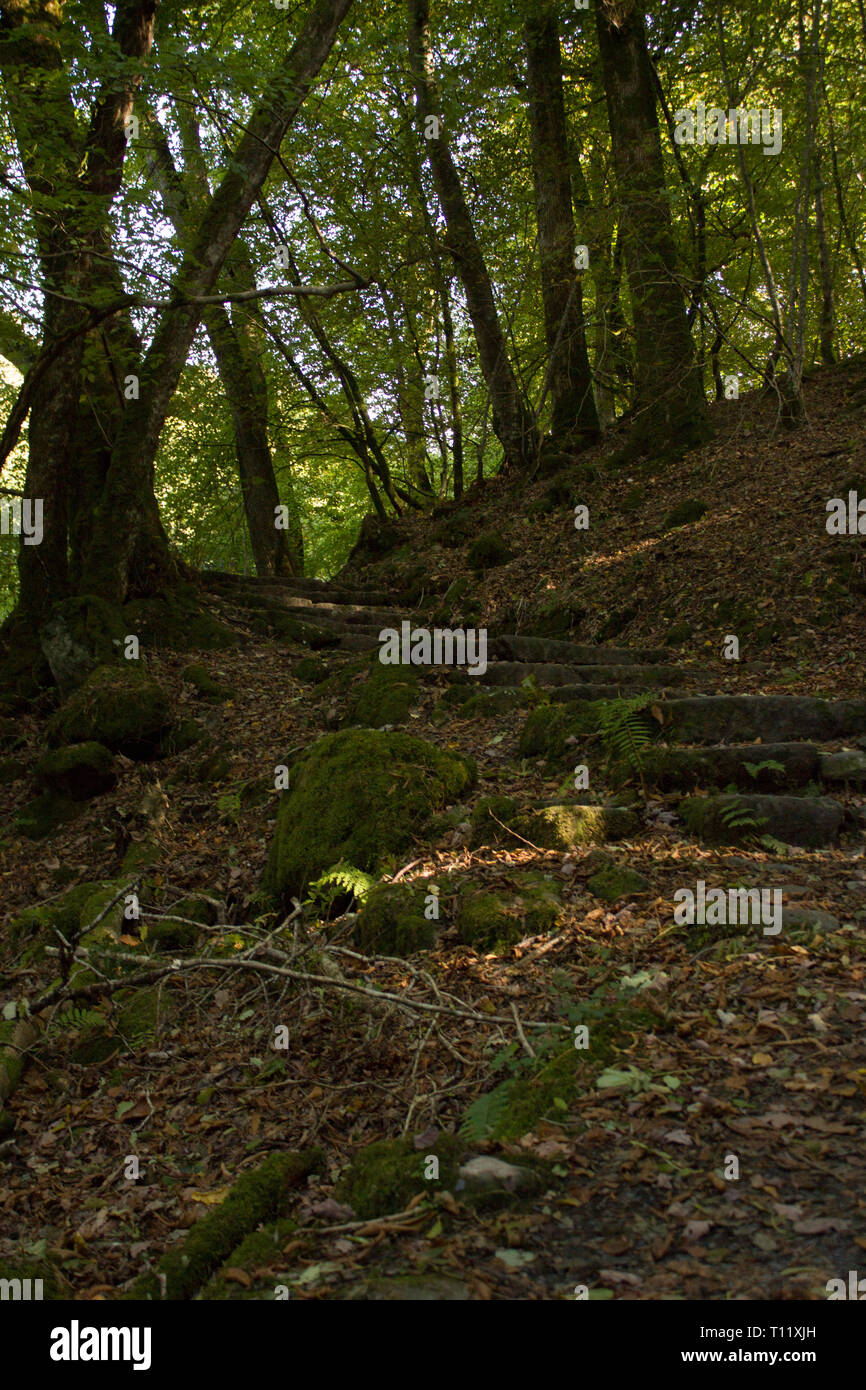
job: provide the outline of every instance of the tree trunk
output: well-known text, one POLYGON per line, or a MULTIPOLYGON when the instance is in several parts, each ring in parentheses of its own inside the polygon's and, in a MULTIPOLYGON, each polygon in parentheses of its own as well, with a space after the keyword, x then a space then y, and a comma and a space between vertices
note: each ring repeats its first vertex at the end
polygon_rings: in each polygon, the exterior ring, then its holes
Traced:
POLYGON ((599 430, 584 330, 582 285, 575 266, 575 238, 559 33, 555 11, 549 9, 526 22, 524 33, 527 64, 532 159, 544 319, 548 353, 547 381, 552 398, 552 435, 573 437, 588 442, 598 438, 599 430))
POLYGON ((422 127, 436 132, 434 138, 425 139, 426 149, 447 228, 447 244, 463 284, 483 372, 490 399, 494 430, 505 452, 506 466, 529 468, 535 461, 539 444, 535 422, 525 402, 511 366, 484 258, 476 235, 459 176, 443 130, 441 102, 430 50, 429 0, 408 0, 410 65, 415 79, 418 112, 422 127))
POLYGON ((114 448, 103 494, 96 512, 93 538, 86 557, 84 583, 87 590, 119 603, 132 593, 154 592, 173 578, 174 569, 153 498, 153 468, 163 424, 205 306, 195 300, 212 293, 229 251, 260 190, 282 140, 334 44, 339 27, 353 0, 317 0, 292 48, 251 119, 218 189, 211 198, 178 274, 170 306, 163 314, 141 368, 140 400, 129 402, 114 448))
POLYGON ((626 268, 632 303, 636 349, 636 423, 630 446, 632 451, 685 451, 706 441, 710 432, 706 405, 677 272, 652 73, 642 17, 633 0, 601 0, 595 7, 597 28, 617 184, 626 268))

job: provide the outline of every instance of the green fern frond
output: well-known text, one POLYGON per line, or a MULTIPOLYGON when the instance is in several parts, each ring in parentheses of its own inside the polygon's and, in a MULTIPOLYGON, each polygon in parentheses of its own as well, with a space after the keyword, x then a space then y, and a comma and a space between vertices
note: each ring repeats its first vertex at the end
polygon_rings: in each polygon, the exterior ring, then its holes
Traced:
POLYGON ((471 1143, 481 1142, 494 1133, 505 1112, 507 1105, 510 1082, 504 1082, 493 1090, 481 1096, 467 1109, 459 1130, 460 1137, 471 1143))
POLYGON ((343 860, 327 870, 316 880, 309 884, 310 900, 319 902, 325 906, 330 906, 341 894, 350 893, 357 901, 362 902, 377 880, 343 860))
POLYGON ((639 777, 644 788, 644 762, 643 755, 653 742, 652 727, 649 722, 648 709, 659 698, 653 694, 643 694, 636 697, 599 702, 598 730, 610 761, 622 764, 639 777))

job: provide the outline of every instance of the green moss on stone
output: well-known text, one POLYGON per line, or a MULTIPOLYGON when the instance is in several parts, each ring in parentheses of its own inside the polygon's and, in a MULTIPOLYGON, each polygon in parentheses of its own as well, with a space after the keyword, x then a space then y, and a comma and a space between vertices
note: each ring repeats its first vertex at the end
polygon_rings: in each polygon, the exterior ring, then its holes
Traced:
POLYGON ((640 822, 636 814, 627 808, 616 806, 562 804, 534 809, 517 818, 513 827, 517 833, 540 848, 569 851, 583 846, 628 838, 639 831, 640 822))
POLYGON ((292 1193, 323 1161, 321 1151, 310 1150, 299 1153, 272 1154, 256 1169, 242 1174, 222 1204, 194 1226, 185 1239, 165 1254, 157 1266, 164 1279, 164 1294, 156 1274, 143 1275, 136 1283, 129 1296, 133 1299, 178 1300, 190 1299, 211 1274, 224 1263, 243 1238, 263 1224, 284 1215, 292 1193))
POLYGON ((149 758, 158 751, 161 739, 171 725, 171 712, 167 696, 157 683, 129 664, 115 667, 102 666, 95 669, 48 723, 49 742, 56 746, 95 741, 133 758, 149 758))
POLYGON ((159 650, 184 651, 193 650, 210 651, 231 649, 239 644, 239 635, 201 607, 193 591, 181 589, 173 594, 135 600, 127 604, 123 609, 126 631, 137 635, 143 645, 159 650))
POLYGON ((643 875, 627 866, 612 864, 606 866, 589 878, 586 886, 594 896, 604 901, 612 902, 618 899, 648 892, 651 886, 649 882, 643 875))
POLYGON ((376 884, 367 895, 355 926, 355 939, 358 949, 366 954, 402 957, 406 957, 418 951, 432 948, 436 939, 436 922, 425 917, 426 899, 430 891, 429 885, 423 889, 404 884, 376 884))
POLYGON ((280 798, 277 825, 263 884, 264 895, 281 904, 304 893, 308 883, 334 864, 344 860, 367 872, 374 872, 388 854, 398 854, 436 813, 474 782, 476 769, 470 760, 404 734, 365 730, 347 730, 320 738, 293 771, 291 790, 280 798))
POLYGON ((460 941, 479 951, 495 951, 506 950, 523 937, 542 934, 554 928, 561 912, 561 901, 552 880, 540 872, 524 871, 513 875, 515 886, 512 890, 479 891, 467 885, 460 894, 458 929, 460 941))
POLYGON ((329 674, 329 669, 326 663, 320 658, 311 656, 304 658, 293 667, 292 674, 294 678, 306 684, 317 685, 326 680, 329 674))
POLYGON ((14 821, 15 831, 26 838, 39 839, 49 836, 80 813, 82 806, 69 798, 49 794, 45 794, 34 799, 21 808, 14 821))
POLYGON ((369 1220, 403 1210, 417 1193, 453 1189, 461 1156, 466 1146, 455 1136, 441 1132, 429 1148, 419 1151, 411 1138, 380 1141, 367 1146, 356 1155, 337 1185, 336 1192, 338 1200, 352 1207, 358 1219, 369 1220), (424 1177, 428 1156, 436 1156, 439 1160, 439 1179, 424 1177))
POLYGON ((410 710, 418 703, 420 696, 418 680, 413 671, 401 665, 386 665, 377 661, 373 666, 368 680, 361 686, 352 706, 350 720, 352 724, 375 728, 403 723, 410 710))
POLYGON ((210 1279, 201 1292, 201 1302, 260 1300, 266 1291, 272 1293, 275 1279, 265 1271, 257 1282, 256 1275, 259 1270, 267 1271, 274 1265, 285 1265, 286 1261, 281 1256, 282 1249, 297 1230, 297 1221, 284 1217, 245 1237, 237 1248, 233 1250, 214 1277, 210 1279), (228 1277, 228 1271, 242 1270, 263 1287, 246 1288, 235 1278, 228 1277))
POLYGON ((214 679, 202 664, 191 664, 182 671, 182 678, 184 682, 194 687, 202 697, 210 702, 215 703, 237 699, 237 694, 235 690, 214 679))
POLYGON ((597 734, 599 727, 601 702, 586 701, 571 705, 563 703, 540 705, 529 712, 520 737, 519 750, 521 757, 532 757, 546 754, 552 759, 562 757, 570 746, 566 741, 571 738, 580 739, 597 734))
POLYGON ((114 787, 117 781, 112 753, 100 743, 91 741, 72 745, 48 752, 37 763, 34 770, 35 780, 49 792, 68 797, 74 801, 84 801, 100 795, 114 787))

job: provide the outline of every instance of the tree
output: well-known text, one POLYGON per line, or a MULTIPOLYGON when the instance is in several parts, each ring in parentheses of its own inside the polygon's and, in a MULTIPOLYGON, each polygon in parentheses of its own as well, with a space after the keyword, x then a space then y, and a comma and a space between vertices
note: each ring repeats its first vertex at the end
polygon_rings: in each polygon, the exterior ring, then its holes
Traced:
POLYGON ((618 193, 619 210, 634 326, 636 366, 636 423, 631 440, 631 449, 684 452, 706 440, 709 432, 707 410, 678 278, 653 80, 642 17, 634 0, 599 0, 595 13, 618 193))
POLYGON ((555 437, 573 437, 586 442, 596 439, 599 429, 583 323, 583 292, 575 261, 575 239, 559 34, 555 11, 548 7, 526 22, 524 33, 527 64, 532 161, 548 364, 546 378, 552 400, 552 432, 555 437))
POLYGON ((487 270, 442 121, 442 104, 431 53, 429 0, 409 0, 409 62, 415 78, 418 113, 433 176, 447 227, 447 248, 453 256, 465 293, 491 406, 494 430, 505 452, 506 466, 529 467, 537 455, 539 442, 535 422, 512 369, 487 270))

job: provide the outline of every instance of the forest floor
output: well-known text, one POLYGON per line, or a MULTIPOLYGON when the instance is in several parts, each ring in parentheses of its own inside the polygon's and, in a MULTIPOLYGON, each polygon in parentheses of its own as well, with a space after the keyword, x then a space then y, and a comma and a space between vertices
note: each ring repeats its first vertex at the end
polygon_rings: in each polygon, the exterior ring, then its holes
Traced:
MULTIPOLYGON (((52 1262, 66 1297, 113 1298, 222 1200, 239 1174, 273 1151, 319 1146, 325 1154, 274 1254, 223 1271, 224 1286, 250 1298, 282 1281, 296 1298, 393 1297, 409 1275, 418 1298, 563 1299, 583 1284, 594 1298, 824 1299, 826 1283, 866 1261, 863 1147, 866 1121, 866 859, 862 833, 823 850, 698 845, 657 797, 653 821, 609 856, 646 876, 650 891, 608 906, 587 889, 597 852, 544 850, 527 843, 474 847, 464 823, 418 845, 398 871, 408 881, 504 888, 529 867, 551 876, 562 900, 554 932, 485 955, 466 947, 448 925, 436 950, 406 962, 342 957, 345 977, 419 1000, 438 998, 416 972, 423 967, 445 1000, 473 1017, 361 1008, 339 992, 311 983, 275 990, 244 971, 185 974, 165 984, 166 1022, 150 1046, 87 1065, 69 1061, 69 1037, 49 1030, 6 1108, 10 1126, 0 1134, 0 1263, 23 1253, 52 1262), (419 1195, 393 1216, 360 1219, 334 1191, 353 1154, 369 1143, 408 1134, 425 1153, 439 1131, 457 1132, 470 1106, 496 1082, 532 1076, 533 1022, 558 1027, 589 1001, 601 1014, 636 998, 659 1022, 625 1029, 613 1063, 513 1142, 472 1141, 472 1152, 542 1165, 547 1181, 536 1195, 475 1208, 458 1190, 419 1195), (785 902, 825 913, 823 930, 698 951, 673 926, 673 891, 690 877, 719 882, 731 875, 782 888, 785 902), (273 1026, 290 1023, 291 1050, 274 1056, 273 1026), (124 1157, 139 1154, 144 1177, 124 1180, 124 1157), (494 1021, 514 1011, 526 1032, 494 1021)), ((568 497, 547 477, 522 488, 501 476, 454 507, 400 521, 398 544, 379 559, 358 555, 340 579, 397 593, 423 564, 425 595, 440 596, 456 577, 467 577, 467 621, 502 631, 553 631, 566 610, 571 641, 662 646, 719 692, 864 697, 866 536, 835 541, 825 530, 827 500, 866 489, 866 361, 815 373, 807 383, 807 423, 794 435, 776 429, 773 403, 756 395, 715 407, 716 439, 675 466, 634 465, 624 476, 604 469, 611 444, 580 456, 580 486, 568 497), (467 565, 472 541, 495 531, 513 558, 479 573, 467 565), (703 517, 671 530, 664 519, 686 498, 705 504, 703 517), (589 531, 575 530, 572 506, 590 506, 589 531), (722 658, 726 635, 740 636, 740 661, 722 658)), ((342 721, 366 671, 353 653, 319 653, 338 680, 315 686, 292 675, 306 648, 261 634, 230 596, 206 601, 243 639, 236 649, 199 658, 236 698, 207 706, 180 676, 191 654, 157 650, 148 665, 179 711, 195 713, 226 760, 217 781, 201 781, 197 749, 147 764, 124 760, 120 784, 45 841, 26 840, 8 828, 0 845, 1 902, 7 919, 82 880, 115 880, 137 809, 157 776, 166 799, 154 832, 160 851, 152 880, 178 897, 200 890, 221 903, 221 921, 241 926, 259 913, 257 893, 276 819, 276 792, 246 800, 243 789, 273 785, 273 767, 342 721)), ((565 770, 519 754, 525 709, 474 719, 438 703, 448 682, 430 678, 406 723, 412 735, 473 756, 479 771, 472 802, 492 793, 536 799, 561 795, 565 770)), ((39 975, 7 952, 3 997, 32 990, 39 975)), ((22 717, 23 759, 36 759, 43 720, 22 717)), ((10 818, 32 793, 21 780, 2 790, 10 818)), ((328 942, 351 946, 351 916, 327 927, 328 942)), ((319 927, 311 910, 303 928, 314 941, 319 927)))

